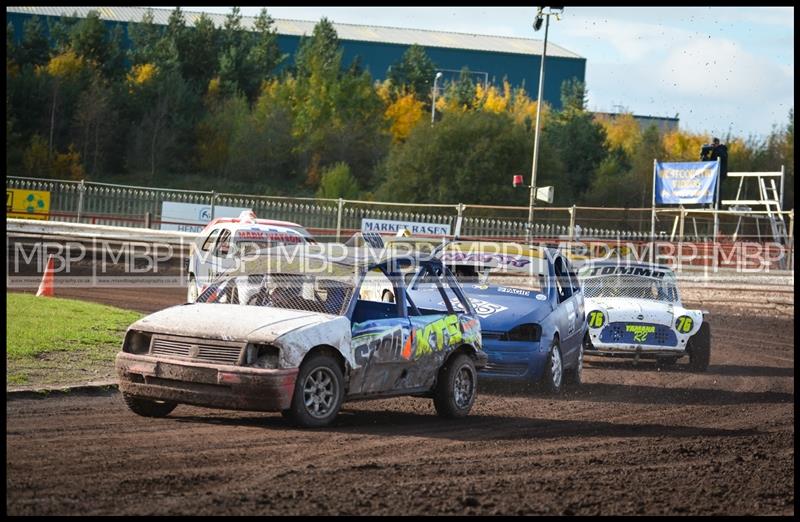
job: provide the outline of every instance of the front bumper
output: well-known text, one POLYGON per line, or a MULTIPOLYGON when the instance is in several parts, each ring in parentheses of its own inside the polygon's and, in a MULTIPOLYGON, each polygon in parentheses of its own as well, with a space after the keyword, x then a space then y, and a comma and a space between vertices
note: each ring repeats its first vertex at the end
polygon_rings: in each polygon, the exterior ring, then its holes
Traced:
POLYGON ((665 346, 653 346, 629 344, 593 343, 591 347, 585 347, 584 355, 601 355, 639 357, 643 358, 664 356, 673 357, 680 357, 688 354, 684 346, 669 347, 665 346))
POLYGON ((138 397, 215 408, 241 410, 266 411, 280 411, 290 408, 298 369, 261 369, 237 366, 213 365, 119 352, 115 362, 120 391, 138 397))
POLYGON ((483 350, 488 354, 488 362, 479 372, 479 377, 491 380, 536 381, 541 378, 548 355, 547 351, 540 351, 540 342, 504 341, 483 338, 483 350))

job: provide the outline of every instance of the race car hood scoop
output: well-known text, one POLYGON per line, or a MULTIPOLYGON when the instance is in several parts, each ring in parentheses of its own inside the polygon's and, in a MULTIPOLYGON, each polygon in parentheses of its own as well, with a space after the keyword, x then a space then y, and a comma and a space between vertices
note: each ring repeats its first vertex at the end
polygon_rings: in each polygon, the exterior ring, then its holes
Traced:
POLYGON ((299 328, 332 320, 337 316, 306 311, 267 307, 197 303, 188 305, 175 306, 152 314, 134 323, 131 328, 150 332, 186 336, 233 341, 270 341, 279 336, 299 328))

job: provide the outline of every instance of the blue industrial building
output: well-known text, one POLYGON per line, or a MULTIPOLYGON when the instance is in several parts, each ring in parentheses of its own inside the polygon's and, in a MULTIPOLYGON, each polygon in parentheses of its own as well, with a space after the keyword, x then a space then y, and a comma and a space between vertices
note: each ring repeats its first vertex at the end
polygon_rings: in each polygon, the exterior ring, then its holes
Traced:
MULTIPOLYGON (((543 42, 539 40, 412 29, 342 24, 333 22, 343 49, 343 62, 345 66, 357 59, 376 81, 385 79, 389 67, 398 62, 410 45, 417 44, 423 47, 446 80, 456 78, 462 68, 467 67, 473 74, 474 81, 501 84, 505 77, 513 87, 524 86, 532 97, 536 95, 543 42)), ((25 21, 37 15, 43 22, 52 23, 62 15, 84 17, 93 9, 109 25, 121 24, 124 31, 123 44, 128 45, 127 24, 140 22, 148 9, 140 7, 16 7, 8 6, 7 11, 7 24, 13 24, 15 39, 21 39, 25 21)), ((572 79, 585 80, 586 59, 549 41, 543 97, 555 109, 561 108, 560 91, 562 82, 572 79)), ((279 48, 293 57, 303 35, 311 35, 315 22, 293 20, 275 19, 279 48)), ((166 9, 153 9, 154 23, 166 25, 171 11, 166 9)), ((183 11, 188 26, 192 26, 201 13, 183 11)), ((226 15, 207 13, 217 27, 222 27, 226 15)), ((245 28, 253 27, 255 18, 243 16, 242 23, 245 28)))

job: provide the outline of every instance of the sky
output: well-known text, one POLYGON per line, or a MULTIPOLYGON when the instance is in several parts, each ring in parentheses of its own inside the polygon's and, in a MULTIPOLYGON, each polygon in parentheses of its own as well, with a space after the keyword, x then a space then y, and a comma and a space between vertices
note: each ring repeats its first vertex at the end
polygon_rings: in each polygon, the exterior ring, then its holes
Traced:
MULTIPOLYGON (((720 136, 763 137, 776 125, 785 126, 794 103, 794 7, 788 7, 627 7, 623 8, 567 7, 560 19, 551 21, 548 40, 586 58, 586 83, 590 110, 610 112, 626 111, 642 115, 680 117, 680 129, 720 136)), ((334 22, 411 28, 542 39, 544 31, 535 32, 531 26, 537 9, 530 7, 268 7, 268 13, 274 18, 317 21, 324 16, 334 22)), ((182 7, 184 11, 230 12, 230 7, 182 7)), ((241 7, 242 15, 257 16, 260 7, 241 7)))

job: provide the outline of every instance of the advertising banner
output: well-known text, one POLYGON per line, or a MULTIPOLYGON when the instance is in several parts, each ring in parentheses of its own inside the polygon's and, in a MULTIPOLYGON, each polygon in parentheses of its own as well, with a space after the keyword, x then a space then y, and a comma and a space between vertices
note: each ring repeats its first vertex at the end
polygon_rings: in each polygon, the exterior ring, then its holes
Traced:
POLYGON ((50 208, 50 191, 36 191, 17 189, 7 189, 7 218, 35 219, 44 220, 48 219, 50 208))
POLYGON ((414 235, 450 235, 450 224, 440 224, 420 222, 413 222, 389 220, 372 219, 364 218, 362 221, 361 231, 365 233, 369 232, 380 233, 396 233, 401 229, 407 229, 414 235))
POLYGON ((707 204, 714 203, 714 199, 719 176, 719 164, 716 160, 707 162, 679 162, 669 163, 655 162, 655 204, 707 204))
MULTIPOLYGON (((211 205, 207 204, 194 204, 164 201, 162 203, 161 230, 172 230, 184 232, 200 232, 211 219, 211 205)), ((214 206, 214 218, 225 217, 237 217, 244 211, 251 210, 247 208, 221 206, 214 206)))

